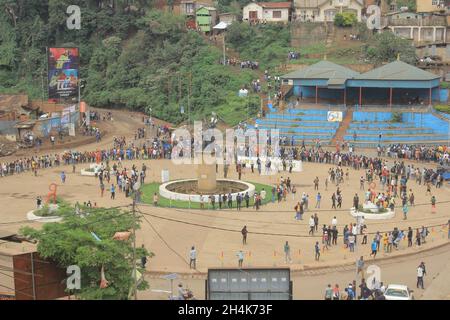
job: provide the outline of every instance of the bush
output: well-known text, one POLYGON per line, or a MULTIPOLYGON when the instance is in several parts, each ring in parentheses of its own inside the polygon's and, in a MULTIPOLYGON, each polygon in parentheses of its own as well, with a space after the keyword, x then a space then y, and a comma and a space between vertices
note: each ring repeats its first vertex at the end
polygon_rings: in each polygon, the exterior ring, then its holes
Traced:
POLYGON ((357 18, 355 14, 350 12, 346 12, 342 13, 337 13, 335 16, 334 23, 336 26, 343 27, 350 27, 356 24, 357 22, 357 18))
POLYGON ((450 89, 450 82, 441 82, 440 87, 444 89, 450 89))
POLYGON ((398 112, 393 112, 392 115, 391 122, 398 123, 402 122, 402 113, 397 111, 398 112))
POLYGON ((450 105, 438 105, 434 107, 434 109, 440 112, 441 112, 445 113, 450 114, 450 105))

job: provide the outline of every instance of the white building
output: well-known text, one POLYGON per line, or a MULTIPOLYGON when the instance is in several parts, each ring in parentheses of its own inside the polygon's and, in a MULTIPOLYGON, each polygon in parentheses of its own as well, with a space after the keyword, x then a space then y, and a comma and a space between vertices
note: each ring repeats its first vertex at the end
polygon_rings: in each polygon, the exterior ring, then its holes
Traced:
POLYGON ((361 13, 364 6, 364 0, 294 0, 295 14, 297 21, 322 22, 330 22, 334 21, 334 18, 337 13, 351 12, 355 14, 359 23, 361 20, 361 13))
POLYGON ((292 3, 290 2, 262 2, 258 3, 254 2, 249 4, 243 8, 243 21, 247 21, 252 23, 265 22, 283 22, 287 23, 290 19, 292 3))

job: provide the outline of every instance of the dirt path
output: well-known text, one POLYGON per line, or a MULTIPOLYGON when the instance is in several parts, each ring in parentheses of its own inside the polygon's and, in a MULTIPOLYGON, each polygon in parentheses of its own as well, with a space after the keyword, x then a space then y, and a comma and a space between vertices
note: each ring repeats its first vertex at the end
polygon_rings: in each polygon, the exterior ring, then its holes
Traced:
MULTIPOLYGON (((58 153, 62 152, 65 150, 75 149, 78 151, 90 151, 99 149, 110 148, 115 137, 125 136, 127 138, 133 137, 138 128, 144 127, 143 120, 144 113, 140 112, 134 112, 123 110, 92 108, 90 109, 103 114, 109 111, 112 113, 113 121, 98 121, 98 127, 105 133, 100 142, 96 142, 94 136, 86 140, 76 140, 72 143, 61 145, 56 144, 54 148, 43 147, 39 151, 35 148, 23 149, 18 150, 15 154, 5 157, 0 158, 0 162, 7 162, 26 157, 58 153)), ((156 125, 166 125, 173 126, 172 124, 158 119, 152 118, 156 125)))

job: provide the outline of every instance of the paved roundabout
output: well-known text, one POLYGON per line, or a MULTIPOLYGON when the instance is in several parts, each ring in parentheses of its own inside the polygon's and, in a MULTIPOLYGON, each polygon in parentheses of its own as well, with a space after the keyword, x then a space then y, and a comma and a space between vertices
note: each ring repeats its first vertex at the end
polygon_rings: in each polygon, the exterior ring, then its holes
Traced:
MULTIPOLYGON (((296 270, 352 263, 362 254, 369 260, 370 242, 375 232, 391 232, 395 226, 405 231, 409 226, 414 229, 424 226, 429 227, 430 233, 426 243, 420 247, 407 248, 407 241, 400 244, 400 249, 391 253, 380 252, 376 259, 414 252, 447 243, 447 230, 443 227, 450 217, 450 194, 448 188, 431 189, 437 200, 437 213, 431 213, 430 196, 425 194, 426 187, 411 180, 408 184, 416 196, 416 206, 410 208, 408 220, 404 221, 401 213, 388 220, 367 220, 369 245, 359 245, 362 239, 358 238, 355 253, 344 248, 341 236, 336 245, 324 250, 319 261, 314 261, 314 245, 317 240, 321 243, 321 226, 330 224, 333 217, 337 218, 340 237, 344 226, 357 221, 349 212, 354 194, 358 193, 363 198, 363 191, 359 191, 359 178, 365 172, 350 169, 349 179, 339 186, 343 195, 342 209, 331 209, 331 196, 337 186, 329 184, 326 191, 324 183, 328 169, 335 166, 327 164, 303 163, 303 172, 281 172, 271 176, 260 176, 247 168, 243 173, 242 180, 271 186, 277 184, 281 177, 289 177, 297 188, 297 195, 288 194, 285 201, 265 204, 258 212, 251 208, 218 210, 157 207, 142 202, 135 207, 141 216, 141 229, 137 232, 138 245, 143 244, 156 255, 146 265, 149 272, 203 273, 210 267, 237 267, 236 253, 240 250, 245 252, 244 266, 255 267, 289 266, 296 270), (301 221, 294 220, 294 208, 304 191, 310 195, 309 208, 301 221), (197 270, 189 270, 188 254, 192 245, 196 246, 198 253, 197 270), (319 230, 315 235, 309 235, 308 218, 315 213, 319 215, 319 230), (312 181, 319 176, 319 191, 322 195, 321 208, 314 208, 316 192, 312 181), (282 247, 287 240, 290 244, 292 263, 286 264, 282 247), (247 245, 242 245, 240 230, 245 224, 249 231, 247 245)), ((36 196, 43 196, 51 183, 58 183, 58 196, 71 203, 88 201, 101 207, 126 206, 131 209, 131 199, 118 191, 115 200, 110 199, 108 189, 101 198, 98 180, 94 177, 87 177, 71 172, 70 166, 41 170, 36 178, 30 173, 0 178, 0 205, 8 210, 0 211, 0 229, 16 230, 25 225, 40 227, 41 223, 27 221, 26 212, 35 209, 36 196), (62 184, 59 178, 61 170, 68 172, 66 182, 62 184)), ((148 168, 146 182, 161 182, 161 170, 169 170, 172 180, 195 178, 195 168, 189 165, 177 166, 168 160, 123 161, 125 167, 130 168, 134 164, 139 168, 144 162, 148 168)), ((231 169, 227 178, 238 179, 237 174, 231 169)), ((224 177, 220 166, 218 178, 224 177)), ((271 197, 268 189, 266 197, 271 197)), ((424 165, 415 163, 420 167, 424 165)))

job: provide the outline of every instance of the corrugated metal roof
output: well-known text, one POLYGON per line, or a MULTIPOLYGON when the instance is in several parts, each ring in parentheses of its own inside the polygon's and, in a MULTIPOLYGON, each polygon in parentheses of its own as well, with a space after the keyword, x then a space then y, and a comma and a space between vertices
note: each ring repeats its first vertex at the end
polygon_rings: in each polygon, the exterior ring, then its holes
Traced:
POLYGON ((264 8, 290 8, 292 4, 291 2, 259 2, 257 4, 264 8))
POLYGON ((430 80, 439 79, 440 76, 426 71, 401 61, 398 60, 354 77, 354 78, 358 80, 409 80, 407 81, 416 80, 430 80))
POLYGON ((296 70, 281 77, 287 79, 329 79, 330 81, 334 81, 334 79, 349 79, 359 75, 359 73, 350 69, 334 63, 327 61, 321 61, 317 63, 300 70, 296 70))
MULTIPOLYGON (((296 0, 294 5, 295 5, 296 8, 317 8, 322 6, 330 2, 330 0, 296 0)), ((364 5, 364 4, 363 0, 356 0, 354 1, 362 6, 364 5)), ((337 7, 341 7, 338 5, 334 6, 337 7)))

